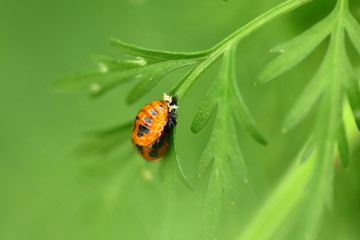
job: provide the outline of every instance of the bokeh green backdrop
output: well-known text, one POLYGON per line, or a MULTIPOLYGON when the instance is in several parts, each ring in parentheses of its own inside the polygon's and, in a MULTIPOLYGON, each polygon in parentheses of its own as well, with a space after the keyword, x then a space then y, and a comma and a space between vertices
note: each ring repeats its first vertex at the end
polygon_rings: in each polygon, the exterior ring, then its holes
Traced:
MULTIPOLYGON (((140 157, 116 159, 105 165, 106 170, 97 175, 95 166, 89 173, 88 168, 103 160, 98 156, 83 156, 76 150, 83 144, 85 132, 124 123, 133 118, 141 106, 151 100, 159 98, 179 80, 184 71, 179 71, 171 74, 146 96, 130 107, 124 103, 125 94, 132 84, 125 85, 99 99, 91 99, 85 94, 62 95, 54 92, 51 86, 55 80, 71 72, 94 67, 86 58, 94 53, 122 56, 108 45, 108 36, 114 36, 126 42, 150 48, 178 51, 206 50, 244 24, 282 1, 219 1, 188 0, 180 1, 153 0, 55 1, 33 0, 2 0, 0 4, 0 70, 0 240, 23 239, 158 239, 162 236, 163 196, 167 191, 144 180, 142 172, 137 173, 135 178, 122 179, 122 164, 127 161, 142 161, 140 157)), ((327 13, 335 1, 316 1, 269 24, 242 42, 238 48, 238 79, 245 99, 270 143, 266 148, 256 143, 241 130, 242 149, 249 169, 249 184, 239 183, 238 203, 247 196, 243 192, 252 192, 253 201, 244 201, 247 205, 225 203, 225 224, 222 229, 222 239, 232 239, 239 234, 242 228, 257 207, 272 190, 292 161, 295 154, 299 150, 310 127, 311 118, 291 133, 283 136, 280 131, 281 122, 292 103, 313 72, 323 54, 321 49, 311 56, 309 60, 269 85, 254 88, 253 82, 257 73, 272 57, 267 51, 274 45, 295 35, 308 27, 327 13)), ((196 167, 210 130, 209 126, 197 136, 190 132, 191 121, 208 84, 215 76, 217 66, 213 66, 194 86, 184 99, 178 127, 179 150, 185 171, 191 179, 196 179, 196 167)), ((206 180, 198 184, 198 194, 193 194, 179 183, 178 199, 180 207, 171 239, 203 239, 203 196, 206 180)), ((359 198, 359 189, 356 184, 340 195, 359 198)), ((348 180, 346 173, 341 172, 345 182, 355 183, 359 178, 348 180)), ((352 236, 356 236, 356 224, 351 231, 352 236)), ((355 170, 359 163, 350 163, 355 170)), ((346 222, 353 218, 345 215, 346 222)), ((359 159, 359 152, 352 157, 359 159)), ((124 148, 131 149, 130 143, 124 148)))

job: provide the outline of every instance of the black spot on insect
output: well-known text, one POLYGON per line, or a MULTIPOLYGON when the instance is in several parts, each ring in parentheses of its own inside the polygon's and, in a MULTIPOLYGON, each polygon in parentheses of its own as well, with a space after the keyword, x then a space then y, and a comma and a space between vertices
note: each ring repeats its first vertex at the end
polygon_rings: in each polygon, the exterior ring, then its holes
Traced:
POLYGON ((150 111, 153 116, 154 116, 158 113, 153 109, 150 111))
POLYGON ((149 155, 151 157, 155 157, 153 158, 158 157, 159 157, 158 151, 156 150, 154 150, 150 152, 149 155))
MULTIPOLYGON (((154 145, 156 142, 153 143, 148 146, 149 149, 153 149, 154 147, 154 145)), ((156 141, 157 141, 157 140, 156 139, 156 141)))
POLYGON ((137 144, 135 145, 138 151, 141 152, 143 151, 143 146, 137 144))
POLYGON ((150 130, 149 129, 146 125, 140 124, 139 125, 139 130, 142 131, 147 134, 147 132, 148 134, 150 130))
POLYGON ((161 110, 164 110, 164 107, 161 105, 160 105, 157 107, 161 110))
POLYGON ((137 133, 137 137, 142 137, 143 136, 143 132, 141 132, 140 129, 137 133))
POLYGON ((149 131, 148 127, 142 124, 140 124, 139 127, 137 134, 138 137, 142 137, 145 132, 145 134, 149 133, 150 129, 149 131))
POLYGON ((160 149, 163 145, 165 141, 166 137, 164 133, 163 135, 147 147, 154 150, 156 150, 160 149))
POLYGON ((144 116, 144 121, 149 124, 150 124, 153 122, 149 119, 151 118, 145 117, 144 116))

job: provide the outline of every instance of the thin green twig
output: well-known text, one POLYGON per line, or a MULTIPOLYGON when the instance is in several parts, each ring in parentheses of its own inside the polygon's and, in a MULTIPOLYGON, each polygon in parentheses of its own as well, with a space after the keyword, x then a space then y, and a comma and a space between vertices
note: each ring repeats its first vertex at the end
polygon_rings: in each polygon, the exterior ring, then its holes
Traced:
POLYGON ((265 24, 276 18, 293 10, 313 0, 288 0, 264 13, 253 20, 230 35, 222 41, 214 46, 209 53, 207 58, 195 66, 176 86, 172 92, 180 99, 183 97, 187 90, 193 83, 202 72, 209 66, 229 48, 238 43, 239 41, 265 24))

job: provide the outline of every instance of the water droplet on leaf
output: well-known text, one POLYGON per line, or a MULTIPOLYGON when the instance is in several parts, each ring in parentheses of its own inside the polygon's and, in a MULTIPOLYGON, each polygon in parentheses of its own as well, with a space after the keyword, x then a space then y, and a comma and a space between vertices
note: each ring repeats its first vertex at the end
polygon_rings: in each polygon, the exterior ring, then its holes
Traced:
POLYGON ((89 88, 91 92, 96 93, 100 91, 101 90, 101 86, 97 83, 90 83, 89 88))
POLYGON ((104 73, 108 72, 109 69, 108 69, 107 65, 103 64, 104 63, 100 63, 98 64, 99 70, 99 71, 104 73))

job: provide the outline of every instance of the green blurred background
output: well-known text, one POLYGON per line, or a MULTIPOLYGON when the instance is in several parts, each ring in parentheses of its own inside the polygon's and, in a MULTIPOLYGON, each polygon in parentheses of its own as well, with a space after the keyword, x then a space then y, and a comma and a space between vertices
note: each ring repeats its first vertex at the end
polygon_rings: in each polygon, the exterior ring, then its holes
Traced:
MULTIPOLYGON (((238 28, 265 11, 282 2, 278 0, 260 1, 223 1, 185 0, 181 1, 153 0, 54 1, 34 0, 2 0, 0 4, 0 64, 1 68, 0 109, 0 240, 25 239, 204 239, 204 219, 203 207, 206 179, 200 181, 196 180, 197 194, 190 193, 181 183, 177 183, 176 195, 177 201, 175 220, 171 223, 164 217, 171 208, 166 201, 169 189, 161 183, 163 178, 148 179, 146 174, 158 171, 161 163, 147 163, 134 154, 130 142, 120 149, 121 153, 103 156, 88 154, 84 156, 83 142, 87 141, 84 133, 117 125, 132 120, 141 106, 154 99, 158 99, 178 81, 185 71, 177 71, 164 78, 156 88, 133 105, 126 105, 124 99, 132 84, 126 84, 98 99, 90 99, 86 94, 60 95, 50 87, 55 80, 71 72, 94 67, 86 58, 93 53, 123 56, 108 45, 108 37, 113 36, 129 43, 150 48, 177 51, 192 51, 208 49, 238 28), (135 168, 128 162, 136 162, 135 168)), ((249 171, 249 184, 238 183, 235 204, 225 200, 219 239, 234 239, 284 174, 303 143, 312 125, 312 115, 295 130, 286 135, 281 134, 281 122, 297 96, 317 67, 324 53, 324 46, 309 57, 307 61, 270 84, 259 87, 252 86, 255 76, 272 57, 267 51, 273 46, 299 33, 324 16, 334 6, 334 1, 322 1, 314 2, 272 22, 240 43, 238 50, 238 78, 242 93, 260 127, 270 143, 266 148, 256 143, 240 129, 242 148, 249 171)), ((359 208, 360 197, 358 169, 360 161, 351 161, 349 170, 338 169, 335 181, 335 206, 323 223, 323 239, 358 239, 360 219, 359 208)), ((195 135, 190 132, 190 125, 209 82, 213 80, 218 66, 214 65, 199 80, 185 97, 181 107, 178 128, 179 151, 185 172, 192 179, 196 179, 196 172, 199 158, 209 136, 212 122, 200 133, 195 135)), ((359 18, 360 14, 359 2, 354 2, 354 15, 359 18)), ((360 159, 360 150, 354 150, 352 159, 360 159)), ((164 170, 158 175, 167 175, 164 170)))

